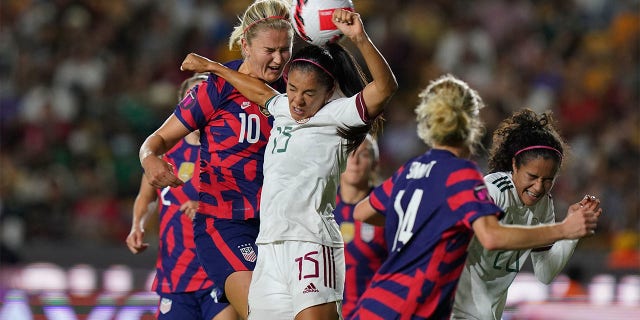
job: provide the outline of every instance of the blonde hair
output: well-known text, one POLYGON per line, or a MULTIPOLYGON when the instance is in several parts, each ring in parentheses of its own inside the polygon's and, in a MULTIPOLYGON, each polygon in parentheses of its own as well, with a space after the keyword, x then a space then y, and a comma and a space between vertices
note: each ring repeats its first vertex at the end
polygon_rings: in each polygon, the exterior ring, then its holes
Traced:
POLYGON ((474 155, 480 146, 481 138, 484 133, 484 127, 479 118, 479 111, 484 105, 479 95, 463 81, 451 75, 447 74, 431 82, 428 87, 419 94, 420 102, 415 109, 417 117, 417 132, 420 138, 429 146, 438 145, 460 147, 465 147, 474 155))
POLYGON ((236 45, 241 49, 242 43, 242 39, 246 39, 250 45, 252 39, 254 39, 259 29, 273 29, 277 30, 286 29, 293 40, 293 29, 290 22, 290 3, 283 0, 258 0, 249 6, 245 11, 242 18, 239 18, 240 24, 234 27, 229 40, 229 49, 233 50, 236 45))

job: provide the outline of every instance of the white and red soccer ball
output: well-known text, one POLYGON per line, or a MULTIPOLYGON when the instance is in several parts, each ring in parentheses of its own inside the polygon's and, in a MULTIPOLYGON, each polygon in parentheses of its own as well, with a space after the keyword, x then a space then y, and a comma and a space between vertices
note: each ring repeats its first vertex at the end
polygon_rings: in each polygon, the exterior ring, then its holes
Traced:
POLYGON ((338 41, 343 35, 333 22, 332 17, 333 11, 337 9, 343 9, 353 11, 354 8, 351 0, 292 0, 291 13, 291 21, 295 31, 302 39, 311 44, 322 46, 328 43, 338 41))

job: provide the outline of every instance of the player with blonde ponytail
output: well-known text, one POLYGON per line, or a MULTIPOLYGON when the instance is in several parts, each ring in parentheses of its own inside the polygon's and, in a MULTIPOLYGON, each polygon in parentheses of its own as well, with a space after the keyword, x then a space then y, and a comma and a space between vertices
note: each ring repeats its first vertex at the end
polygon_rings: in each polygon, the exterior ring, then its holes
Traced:
POLYGON ((458 280, 463 269, 469 243, 473 236, 488 250, 521 249, 544 246, 562 239, 576 239, 590 234, 597 224, 597 202, 584 200, 571 206, 564 222, 531 228, 519 226, 503 226, 499 220, 505 212, 493 202, 476 164, 466 159, 476 151, 484 129, 478 114, 483 105, 479 95, 464 82, 451 75, 446 75, 434 81, 419 95, 420 102, 416 109, 419 135, 431 149, 412 159, 405 164, 355 208, 354 217, 367 223, 385 225, 388 257, 374 276, 372 281, 356 306, 354 319, 449 319, 458 280))

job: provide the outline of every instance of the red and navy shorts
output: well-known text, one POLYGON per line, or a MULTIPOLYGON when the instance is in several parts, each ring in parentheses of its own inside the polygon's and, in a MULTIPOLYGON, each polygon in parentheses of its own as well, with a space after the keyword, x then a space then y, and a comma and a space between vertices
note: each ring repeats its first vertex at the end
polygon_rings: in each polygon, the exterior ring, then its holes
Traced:
MULTIPOLYGON (((197 213, 193 221, 194 225, 194 240, 199 261, 209 278, 223 290, 225 282, 228 276, 237 271, 254 271, 258 250, 255 243, 259 230, 259 219, 237 220, 215 218, 209 215, 197 213)), ((221 301, 228 302, 223 293, 221 301)))

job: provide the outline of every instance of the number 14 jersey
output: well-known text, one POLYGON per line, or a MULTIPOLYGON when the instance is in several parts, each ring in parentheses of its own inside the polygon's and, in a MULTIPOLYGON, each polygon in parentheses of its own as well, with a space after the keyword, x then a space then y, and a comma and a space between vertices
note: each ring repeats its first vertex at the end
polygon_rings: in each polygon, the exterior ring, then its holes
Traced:
POLYGON ((385 232, 389 255, 378 271, 356 307, 356 319, 447 319, 451 312, 455 290, 467 255, 467 247, 473 235, 471 224, 478 218, 489 215, 498 215, 502 212, 489 198, 481 174, 474 163, 457 157, 449 151, 433 149, 409 161, 380 186, 374 189, 370 196, 370 204, 386 217, 385 232))

